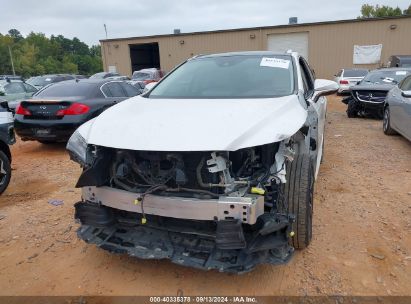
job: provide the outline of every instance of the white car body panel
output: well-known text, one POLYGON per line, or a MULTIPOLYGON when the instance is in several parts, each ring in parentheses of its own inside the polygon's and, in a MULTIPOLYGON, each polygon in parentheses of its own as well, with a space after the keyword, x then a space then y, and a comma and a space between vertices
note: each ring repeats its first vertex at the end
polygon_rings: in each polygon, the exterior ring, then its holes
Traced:
POLYGON ((284 96, 286 97, 250 99, 150 99, 139 96, 127 100, 105 111, 98 117, 81 126, 78 130, 89 144, 122 149, 156 151, 233 151, 243 148, 256 146, 280 141, 293 135, 303 126, 307 117, 307 112, 299 102, 297 95, 284 96))

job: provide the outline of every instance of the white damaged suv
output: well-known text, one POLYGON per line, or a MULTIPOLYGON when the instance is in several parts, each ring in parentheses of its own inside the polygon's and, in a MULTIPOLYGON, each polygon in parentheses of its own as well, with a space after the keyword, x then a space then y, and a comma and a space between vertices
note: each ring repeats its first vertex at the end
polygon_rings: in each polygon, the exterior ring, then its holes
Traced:
POLYGON ((83 240, 115 253, 124 253, 144 259, 168 259, 179 264, 198 268, 240 273, 249 271, 260 263, 278 264, 288 262, 295 248, 305 248, 310 243, 312 230, 313 190, 323 151, 326 95, 334 93, 339 87, 334 81, 315 79, 312 71, 306 61, 296 53, 279 54, 270 52, 240 52, 197 56, 181 64, 146 93, 129 99, 109 109, 96 118, 84 124, 73 134, 67 145, 71 158, 84 168, 76 186, 82 188, 82 200, 75 204, 75 217, 81 224, 77 234, 83 240))

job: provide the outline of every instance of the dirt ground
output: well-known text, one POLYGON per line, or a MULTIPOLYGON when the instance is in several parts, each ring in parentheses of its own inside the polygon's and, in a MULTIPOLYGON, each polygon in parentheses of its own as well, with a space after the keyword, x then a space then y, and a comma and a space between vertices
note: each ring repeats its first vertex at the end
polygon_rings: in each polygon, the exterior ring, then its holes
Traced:
POLYGON ((399 136, 388 137, 383 134, 381 121, 362 119, 348 119, 339 97, 330 97, 327 118, 325 156, 316 186, 314 209, 313 241, 308 249, 296 253, 290 263, 280 266, 262 265, 246 275, 231 275, 214 271, 206 272, 178 266, 167 261, 140 260, 124 256, 114 255, 82 242, 76 238, 77 225, 73 219, 73 205, 80 197, 80 191, 73 187, 80 173, 80 166, 70 161, 63 145, 45 145, 35 142, 19 142, 12 147, 13 161, 13 175, 9 188, 0 198, 0 295, 226 295, 411 295, 411 143, 399 136), (57 207, 48 203, 52 199, 64 200, 64 204, 57 207))

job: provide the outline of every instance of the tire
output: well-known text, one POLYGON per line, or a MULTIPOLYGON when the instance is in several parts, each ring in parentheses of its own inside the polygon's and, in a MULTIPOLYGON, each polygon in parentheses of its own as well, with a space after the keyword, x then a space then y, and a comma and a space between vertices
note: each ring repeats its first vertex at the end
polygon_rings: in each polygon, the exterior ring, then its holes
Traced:
POLYGON ((0 194, 1 194, 5 191, 9 184, 11 177, 11 167, 9 158, 6 155, 3 151, 0 151, 0 194))
POLYGON ((291 227, 294 234, 290 239, 290 244, 296 249, 301 249, 305 248, 310 244, 312 237, 313 196, 314 192, 314 172, 313 163, 308 154, 301 154, 296 156, 292 162, 287 163, 286 168, 286 173, 287 183, 283 184, 283 204, 280 204, 287 210, 280 210, 295 215, 295 220, 291 227))
POLYGON ((348 102, 348 106, 346 111, 348 118, 354 118, 358 117, 358 112, 359 110, 356 101, 352 99, 348 102))
POLYGON ((390 111, 388 105, 386 108, 385 106, 383 117, 383 132, 387 135, 394 135, 398 133, 393 129, 392 128, 390 122, 390 111))

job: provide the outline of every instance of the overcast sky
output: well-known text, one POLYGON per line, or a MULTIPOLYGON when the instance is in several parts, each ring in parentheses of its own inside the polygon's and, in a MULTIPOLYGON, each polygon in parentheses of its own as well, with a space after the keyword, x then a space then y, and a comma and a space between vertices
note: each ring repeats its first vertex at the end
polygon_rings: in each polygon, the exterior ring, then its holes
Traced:
POLYGON ((0 0, 1 15, 0 20, 0 33, 4 34, 11 28, 17 28, 24 36, 32 31, 44 33, 48 36, 61 34, 70 38, 76 37, 89 44, 97 44, 99 40, 105 38, 103 23, 107 25, 109 38, 151 35, 172 33, 174 28, 180 28, 182 32, 186 32, 260 26, 287 24, 289 16, 297 16, 300 23, 357 18, 360 13, 360 8, 363 3, 398 6, 403 10, 411 4, 411 0, 366 0, 362 1, 354 0, 331 1, 327 0, 311 0, 307 1, 295 0, 282 1, 268 0, 100 0, 96 1, 86 0, 42 0, 38 1, 26 0, 0 0))

